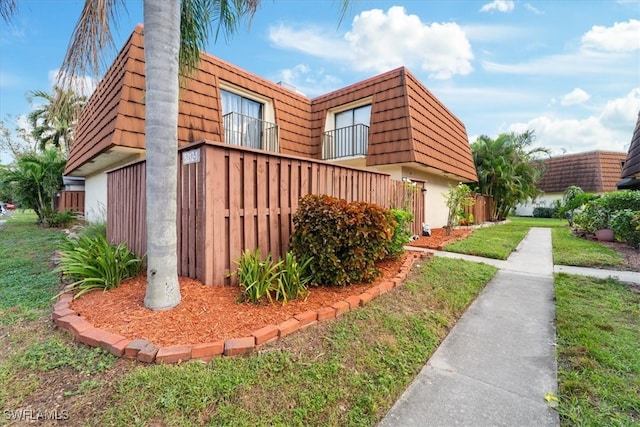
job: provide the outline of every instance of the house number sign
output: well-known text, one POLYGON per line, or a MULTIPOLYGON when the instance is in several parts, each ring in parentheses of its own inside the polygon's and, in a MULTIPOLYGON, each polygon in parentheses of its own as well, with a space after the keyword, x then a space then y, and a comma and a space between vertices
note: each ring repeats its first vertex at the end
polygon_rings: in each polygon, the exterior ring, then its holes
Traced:
POLYGON ((186 151, 182 153, 182 161, 183 165, 189 164, 196 163, 200 162, 200 148, 196 149, 195 149, 188 151, 186 151))

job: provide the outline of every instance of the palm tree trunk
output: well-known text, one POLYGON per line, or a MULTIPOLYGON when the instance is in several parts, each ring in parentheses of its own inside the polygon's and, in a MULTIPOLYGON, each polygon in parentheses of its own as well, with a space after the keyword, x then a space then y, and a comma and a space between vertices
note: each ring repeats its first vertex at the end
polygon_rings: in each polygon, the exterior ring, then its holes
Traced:
POLYGON ((177 194, 177 135, 179 95, 179 81, 178 64, 180 40, 180 0, 144 0, 146 96, 146 115, 145 119, 146 153, 147 261, 148 265, 146 295, 144 301, 145 306, 153 310, 169 309, 179 304, 181 300, 177 271, 177 231, 176 224, 177 194))

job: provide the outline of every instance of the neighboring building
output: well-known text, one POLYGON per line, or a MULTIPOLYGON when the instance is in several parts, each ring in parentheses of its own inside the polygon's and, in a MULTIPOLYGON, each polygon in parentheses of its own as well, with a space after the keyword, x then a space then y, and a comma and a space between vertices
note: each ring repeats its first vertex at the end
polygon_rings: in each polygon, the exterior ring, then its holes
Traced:
MULTIPOLYGON (((477 177, 464 125, 404 67, 399 68, 313 99, 308 98, 286 87, 268 81, 207 54, 202 54, 199 69, 186 83, 180 94, 178 141, 180 147, 197 140, 210 140, 388 173, 392 179, 412 182, 425 192, 425 221, 434 228, 446 225, 447 213, 444 196, 450 185, 476 181, 477 177)), ((107 202, 107 178, 106 171, 144 157, 145 137, 144 133, 145 93, 143 29, 137 26, 83 110, 64 174, 85 178, 86 199, 85 214, 89 220, 97 220, 107 202)))
POLYGON ((617 189, 627 189, 640 190, 640 111, 639 111, 636 125, 632 137, 630 145, 624 164, 621 175, 622 180, 617 183, 617 189))
POLYGON ((588 152, 552 157, 544 161, 546 170, 538 186, 545 193, 532 203, 516 206, 516 216, 532 216, 534 207, 552 207, 556 200, 561 200, 566 189, 571 186, 579 186, 584 192, 599 194, 616 190, 616 184, 621 175, 622 165, 626 157, 626 153, 603 151, 592 151, 588 152))

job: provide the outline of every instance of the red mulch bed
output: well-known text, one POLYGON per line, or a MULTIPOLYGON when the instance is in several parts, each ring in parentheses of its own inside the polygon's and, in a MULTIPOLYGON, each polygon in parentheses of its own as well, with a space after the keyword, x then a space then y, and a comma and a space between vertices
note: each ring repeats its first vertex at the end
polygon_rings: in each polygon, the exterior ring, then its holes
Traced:
POLYGON ((442 250, 444 246, 448 243, 466 238, 472 233, 474 229, 468 228, 453 229, 448 237, 446 234, 446 230, 443 228, 432 229, 431 237, 421 236, 416 240, 409 243, 410 246, 419 247, 437 250, 442 250))
POLYGON ((234 286, 204 286, 197 280, 180 277, 182 301, 176 308, 165 311, 152 311, 142 306, 145 293, 146 276, 142 275, 125 281, 117 288, 106 292, 93 291, 70 303, 70 308, 76 311, 95 327, 132 339, 143 338, 159 346, 205 343, 246 336, 267 325, 276 325, 292 317, 297 314, 331 305, 352 295, 359 295, 367 289, 383 281, 394 277, 399 271, 405 259, 413 254, 407 253, 397 259, 383 260, 377 264, 383 275, 374 283, 353 285, 346 287, 311 287, 309 296, 304 300, 295 300, 283 305, 278 303, 257 305, 246 303, 238 303, 239 288, 234 286))

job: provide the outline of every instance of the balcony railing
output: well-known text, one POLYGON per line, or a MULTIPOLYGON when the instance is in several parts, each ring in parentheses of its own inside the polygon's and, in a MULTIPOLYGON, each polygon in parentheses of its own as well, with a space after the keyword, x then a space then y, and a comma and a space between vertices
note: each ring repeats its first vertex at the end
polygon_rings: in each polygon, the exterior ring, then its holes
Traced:
POLYGON ((368 147, 369 126, 362 124, 355 125, 324 132, 322 135, 322 160, 328 160, 359 156, 366 156, 368 147))
POLYGON ((223 121, 225 141, 228 144, 252 148, 260 149, 273 152, 279 152, 278 129, 276 124, 234 112, 223 115, 223 121))

